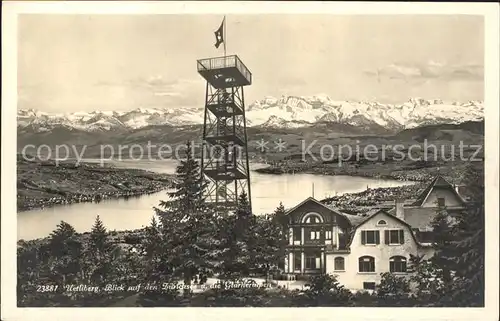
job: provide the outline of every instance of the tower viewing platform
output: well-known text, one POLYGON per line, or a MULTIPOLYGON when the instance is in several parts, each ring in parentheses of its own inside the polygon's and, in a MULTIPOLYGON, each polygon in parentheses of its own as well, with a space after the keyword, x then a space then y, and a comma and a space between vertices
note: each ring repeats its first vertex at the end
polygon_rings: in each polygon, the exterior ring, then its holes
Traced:
POLYGON ((197 70, 202 77, 216 89, 221 89, 239 86, 244 86, 251 85, 252 81, 252 74, 236 54, 230 56, 226 56, 203 59, 197 60, 197 70))

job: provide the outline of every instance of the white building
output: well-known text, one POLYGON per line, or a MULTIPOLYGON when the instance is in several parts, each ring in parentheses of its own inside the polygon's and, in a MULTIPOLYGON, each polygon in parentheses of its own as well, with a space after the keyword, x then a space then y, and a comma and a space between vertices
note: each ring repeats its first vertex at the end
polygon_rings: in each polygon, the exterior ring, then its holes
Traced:
POLYGON ((285 272, 290 275, 307 275, 325 273, 337 275, 340 283, 353 290, 366 289, 373 289, 380 280, 380 273, 391 272, 403 275, 407 274, 410 254, 428 258, 434 253, 431 246, 432 236, 431 222, 439 210, 449 210, 451 218, 455 213, 464 209, 465 202, 452 185, 437 176, 414 202, 406 206, 403 200, 395 200, 395 208, 389 210, 375 209, 362 216, 346 214, 323 204, 313 198, 309 198, 287 212, 290 236, 285 261, 285 272))

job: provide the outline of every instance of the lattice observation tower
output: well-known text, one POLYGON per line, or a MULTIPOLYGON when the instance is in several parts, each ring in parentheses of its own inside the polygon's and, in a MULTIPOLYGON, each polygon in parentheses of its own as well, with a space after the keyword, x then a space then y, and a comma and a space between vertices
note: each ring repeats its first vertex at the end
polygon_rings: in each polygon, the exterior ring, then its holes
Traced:
POLYGON ((244 87, 252 84, 252 74, 236 54, 220 57, 201 59, 197 61, 197 71, 206 81, 206 86, 201 169, 202 176, 208 183, 205 198, 207 202, 216 206, 220 212, 226 212, 234 210, 238 204, 238 196, 245 192, 251 205, 250 175, 248 154, 244 97, 244 87))

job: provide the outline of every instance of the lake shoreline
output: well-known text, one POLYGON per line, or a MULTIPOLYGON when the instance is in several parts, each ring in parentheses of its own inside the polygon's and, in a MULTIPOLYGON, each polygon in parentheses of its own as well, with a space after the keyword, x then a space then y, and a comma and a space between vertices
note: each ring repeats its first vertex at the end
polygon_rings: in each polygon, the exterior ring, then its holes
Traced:
POLYGON ((275 175, 300 174, 306 174, 332 176, 347 176, 399 181, 404 182, 424 182, 432 179, 438 171, 445 176, 454 176, 452 169, 453 166, 448 164, 438 164, 431 163, 422 165, 408 163, 404 164, 384 163, 348 163, 340 165, 329 163, 309 163, 288 162, 284 163, 280 163, 266 167, 254 170, 260 174, 275 175))
POLYGON ((173 175, 157 173, 139 169, 116 168, 109 166, 101 166, 90 163, 81 163, 77 165, 72 162, 61 163, 57 165, 52 161, 40 161, 32 162, 24 160, 18 160, 17 167, 17 213, 21 213, 34 210, 78 203, 100 202, 106 200, 133 197, 156 193, 169 188, 173 179, 173 175))

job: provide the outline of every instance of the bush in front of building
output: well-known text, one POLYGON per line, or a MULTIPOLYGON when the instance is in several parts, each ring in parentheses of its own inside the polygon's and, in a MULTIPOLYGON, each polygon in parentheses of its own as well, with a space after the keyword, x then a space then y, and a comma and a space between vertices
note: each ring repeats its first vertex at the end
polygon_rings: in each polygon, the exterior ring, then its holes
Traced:
POLYGON ((353 304, 353 297, 352 292, 339 283, 335 276, 328 274, 321 274, 323 275, 312 276, 309 283, 305 285, 306 289, 303 291, 304 295, 303 302, 305 306, 348 306, 353 304))

